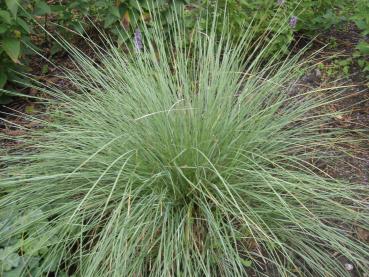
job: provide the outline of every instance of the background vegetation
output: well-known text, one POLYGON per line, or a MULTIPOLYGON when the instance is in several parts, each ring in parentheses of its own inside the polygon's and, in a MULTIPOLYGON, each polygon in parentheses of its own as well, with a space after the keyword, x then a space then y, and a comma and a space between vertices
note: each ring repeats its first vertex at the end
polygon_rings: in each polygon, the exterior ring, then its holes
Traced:
MULTIPOLYGON (((13 72, 22 70, 29 70, 26 66, 34 53, 30 48, 43 52, 43 47, 35 47, 30 38, 35 36, 44 37, 43 31, 37 24, 44 25, 48 30, 57 31, 70 39, 73 34, 66 29, 72 30, 79 34, 95 28, 93 24, 111 34, 119 46, 131 41, 139 20, 141 6, 146 22, 151 20, 147 9, 151 6, 162 14, 163 31, 168 27, 173 20, 170 9, 185 8, 187 12, 186 25, 190 34, 194 24, 203 11, 209 7, 218 7, 219 18, 222 18, 224 11, 228 16, 227 24, 230 32, 235 39, 239 38, 252 20, 254 24, 255 39, 268 31, 267 40, 274 33, 279 33, 278 39, 274 40, 275 48, 286 54, 296 32, 312 37, 334 26, 352 21, 362 32, 362 38, 356 45, 357 50, 349 60, 355 59, 365 71, 369 71, 368 57, 369 47, 367 36, 369 32, 369 3, 365 0, 350 1, 340 0, 310 0, 306 1, 290 0, 258 0, 252 1, 224 0, 216 1, 162 0, 158 1, 142 0, 100 0, 96 1, 88 0, 62 1, 26 0, 4 0, 0 4, 0 90, 9 82, 19 81, 19 76, 13 72), (291 28, 282 28, 292 17, 296 17, 296 22, 291 22, 291 28)), ((57 43, 51 41, 46 54, 50 57, 61 50, 57 43)), ((0 92, 0 103, 9 102, 10 98, 0 92)), ((205 29, 206 22, 205 16, 202 23, 205 29)), ((219 19, 219 27, 224 24, 219 19)))

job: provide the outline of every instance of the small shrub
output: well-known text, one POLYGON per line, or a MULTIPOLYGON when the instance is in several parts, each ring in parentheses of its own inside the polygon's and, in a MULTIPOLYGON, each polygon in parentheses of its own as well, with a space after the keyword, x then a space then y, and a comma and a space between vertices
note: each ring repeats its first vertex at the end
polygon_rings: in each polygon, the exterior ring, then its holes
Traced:
MULTIPOLYGON (((162 15, 164 30, 171 19, 170 9, 183 6, 184 0, 157 1, 149 0, 124 0, 120 1, 104 0, 96 1, 92 0, 59 1, 29 0, 7 0, 0 3, 0 89, 4 88, 7 81, 20 81, 19 75, 14 73, 26 69, 28 59, 27 54, 34 54, 34 51, 29 48, 36 49, 38 48, 30 42, 30 35, 32 34, 39 37, 43 36, 43 28, 52 30, 53 34, 57 32, 65 37, 72 39, 75 33, 83 34, 87 30, 98 27, 102 29, 113 37, 120 46, 129 42, 133 35, 134 31, 138 26, 141 12, 146 21, 150 21, 149 8, 153 9, 157 13, 162 15)), ((57 42, 49 46, 49 53, 42 53, 51 56, 62 49, 57 42)), ((0 104, 7 102, 11 99, 0 91, 0 104)))
POLYGON ((56 16, 56 21, 63 26, 71 29, 79 33, 82 33, 91 26, 91 18, 94 22, 94 24, 108 32, 121 44, 127 42, 131 38, 134 31, 138 26, 141 17, 150 22, 150 16, 149 9, 154 11, 158 14, 162 14, 162 22, 164 29, 170 18, 170 8, 176 6, 180 7, 187 1, 183 0, 163 0, 159 1, 147 0, 123 0, 119 1, 105 0, 93 1, 95 0, 79 0, 75 1, 69 1, 65 3, 54 3, 50 8, 56 16), (123 29, 127 32, 122 32, 123 29))
MULTIPOLYGON (((4 88, 5 84, 10 81, 19 79, 14 72, 20 70, 23 66, 23 61, 22 56, 26 51, 23 43, 30 44, 30 38, 31 28, 28 22, 29 15, 23 10, 19 8, 17 1, 8 0, 0 2, 0 90, 4 88)), ((10 100, 1 90, 0 93, 0 104, 4 104, 10 100)))
MULTIPOLYGON (((6 138, 20 142, 0 158, 3 166, 0 170, 0 206, 3 217, 15 212, 24 215, 37 210, 25 224, 9 223, 7 228, 0 227, 0 246, 14 238, 23 237, 35 242, 27 256, 43 253, 33 274, 39 277, 51 272, 57 276, 61 271, 74 276, 263 276, 351 276, 339 261, 342 256, 348 259, 358 272, 369 273, 367 265, 369 246, 356 238, 351 228, 369 229, 368 203, 365 199, 369 187, 337 180, 321 171, 314 163, 319 159, 329 164, 339 153, 340 146, 347 140, 345 132, 329 125, 330 118, 339 114, 325 111, 324 107, 335 99, 334 91, 297 93, 294 84, 304 66, 294 56, 280 62, 272 58, 262 63, 263 54, 269 49, 252 43, 253 34, 246 30, 241 44, 233 45, 224 32, 218 38, 214 29, 207 33, 194 31, 191 46, 183 40, 183 26, 177 20, 170 39, 164 36, 160 22, 141 30, 142 47, 124 56, 114 47, 107 51, 95 46, 99 63, 70 46, 78 70, 67 72, 67 78, 76 90, 65 92, 56 87, 41 89, 52 96, 52 100, 46 100, 50 106, 40 118, 24 117, 37 123, 40 128, 31 130, 19 138, 6 138)), ((26 266, 32 261, 24 259, 26 266)), ((21 248, 16 254, 24 254, 21 248)))
MULTIPOLYGON (((210 7, 217 11, 219 30, 221 33, 225 24, 235 40, 243 36, 245 29, 252 23, 255 39, 266 34, 268 39, 275 34, 278 34, 278 38, 273 38, 273 47, 270 47, 271 54, 276 51, 282 49, 284 54, 288 53, 288 48, 293 40, 295 32, 300 32, 306 35, 315 36, 323 30, 326 30, 333 26, 343 22, 346 18, 347 9, 345 8, 350 5, 346 1, 326 0, 321 1, 309 0, 308 1, 290 0, 286 1, 282 0, 260 0, 250 1, 228 0, 209 0, 205 1, 190 1, 195 8, 190 10, 189 18, 196 18, 196 11, 200 13, 210 7), (284 28, 289 22, 290 28, 284 28), (226 18, 226 22, 222 21, 226 18)), ((206 19, 202 24, 207 25, 206 19)))
MULTIPOLYGON (((46 243, 39 237, 35 238, 31 236, 25 236, 25 234, 14 235, 11 240, 3 240, 0 244, 0 271, 3 277, 15 277, 22 276, 22 272, 27 272, 27 276, 37 276, 37 271, 40 271, 40 264, 43 260, 43 256, 47 254, 47 248, 40 249, 41 244, 46 243)), ((18 212, 4 214, 0 211, 0 228, 3 232, 16 233, 19 226, 24 226, 32 223, 34 219, 38 219, 43 213, 39 208, 22 213, 16 213, 18 212)), ((28 228, 28 233, 32 233, 32 228, 41 228, 47 226, 48 221, 46 220, 28 228)), ((49 268, 53 271, 59 271, 61 274, 57 276, 63 276, 63 272, 52 266, 49 268)), ((46 239, 51 239, 47 235, 46 239)))

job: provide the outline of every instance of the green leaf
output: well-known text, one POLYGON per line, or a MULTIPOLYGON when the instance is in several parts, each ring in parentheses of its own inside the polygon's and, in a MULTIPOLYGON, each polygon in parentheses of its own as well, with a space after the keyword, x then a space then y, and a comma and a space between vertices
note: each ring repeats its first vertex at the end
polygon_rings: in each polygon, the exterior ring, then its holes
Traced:
POLYGON ((131 10, 130 12, 129 10, 129 14, 130 22, 129 22, 131 27, 135 28, 137 25, 138 20, 140 16, 140 12, 135 10, 131 10))
POLYGON ((365 60, 361 59, 360 58, 357 62, 360 67, 364 67, 365 65, 365 60))
POLYGON ((17 22, 23 29, 26 33, 30 33, 31 31, 29 24, 27 24, 27 22, 20 18, 17 18, 16 22, 17 20, 17 22))
POLYGON ((16 0, 5 0, 5 2, 9 10, 14 17, 15 18, 16 18, 18 9, 18 1, 16 0))
POLYGON ((24 255, 23 257, 22 255, 23 260, 26 261, 27 265, 28 268, 33 269, 38 267, 41 259, 41 257, 32 257, 24 255))
POLYGON ((9 271, 3 273, 2 277, 17 277, 22 276, 22 272, 25 266, 25 264, 24 260, 21 259, 19 265, 15 268, 9 271))
POLYGON ((114 23, 117 21, 118 21, 117 18, 110 16, 112 15, 108 15, 105 17, 104 24, 104 28, 108 28, 109 27, 114 23))
POLYGON ((83 26, 79 23, 74 23, 71 25, 73 29, 74 30, 78 33, 81 34, 83 34, 85 30, 84 30, 83 26))
POLYGON ((3 25, 0 25, 0 34, 1 34, 5 33, 8 29, 7 26, 3 25))
POLYGON ((117 40, 118 47, 121 47, 127 40, 131 38, 131 36, 128 32, 124 31, 118 31, 117 34, 118 37, 117 40))
POLYGON ((355 22, 358 28, 362 30, 365 30, 368 26, 368 25, 364 19, 360 20, 358 20, 355 22))
POLYGON ((250 260, 242 259, 241 261, 244 266, 247 267, 251 267, 252 263, 252 261, 250 260))
POLYGON ((369 43, 365 42, 366 41, 362 41, 356 46, 356 50, 357 49, 359 50, 361 54, 368 55, 369 55, 369 43))
POLYGON ((8 24, 11 24, 11 16, 9 12, 4 10, 0 10, 0 19, 2 19, 2 21, 8 24))
POLYGON ((0 71, 0 89, 2 89, 5 85, 7 81, 7 75, 4 71, 0 71))
POLYGON ((16 253, 12 252, 14 251, 14 248, 12 247, 7 247, 3 249, 0 249, 0 263, 2 264, 2 268, 6 271, 8 271, 12 269, 13 268, 18 266, 20 262, 20 256, 16 253))
MULTIPOLYGON (((34 105, 27 105, 25 108, 25 113, 27 114, 31 114, 35 113, 35 109, 34 105)), ((30 250, 29 248, 28 251, 30 250)))
POLYGON ((113 15, 119 19, 120 19, 120 12, 118 7, 114 6, 112 6, 110 11, 112 15, 113 15))
POLYGON ((61 52, 64 49, 60 46, 61 45, 57 43, 53 43, 50 50, 50 55, 53 56, 57 53, 61 52))
POLYGON ((48 64, 44 64, 42 67, 41 71, 43 74, 47 74, 49 70, 49 68, 48 64))
POLYGON ((41 209, 35 209, 29 211, 25 214, 24 215, 17 218, 16 222, 20 225, 27 225, 31 224, 36 221, 38 221, 41 217, 42 219, 43 213, 41 209))
POLYGON ((2 45, 2 47, 7 54, 11 59, 13 62, 18 63, 19 63, 19 60, 18 60, 20 53, 20 40, 13 38, 4 38, 2 45))
MULTIPOLYGON (((40 248, 39 244, 40 242, 33 238, 30 238, 25 240, 23 245, 22 248, 22 249, 27 256, 36 256, 36 258, 39 254, 39 248, 40 248)), ((35 111, 34 110, 32 106, 28 106, 27 108, 26 106, 26 113, 31 114, 35 111)))
MULTIPOLYGON (((8 104, 12 102, 12 100, 10 96, 4 93, 0 92, 0 104, 8 104)), ((0 269, 1 267, 1 261, 0 263, 0 269)))
POLYGON ((49 14, 51 13, 51 9, 49 5, 46 2, 42 1, 37 1, 35 6, 34 13, 35 15, 40 16, 44 15, 49 14))
POLYGON ((22 269, 22 267, 18 267, 10 271, 5 272, 3 276, 4 277, 17 277, 21 276, 22 272, 23 267, 22 269))
POLYGON ((130 0, 129 3, 129 5, 137 10, 143 9, 141 7, 141 4, 136 0, 130 0))
POLYGON ((79 1, 75 1, 71 3, 70 3, 68 7, 68 8, 72 9, 79 8, 79 7, 81 4, 81 2, 79 1))

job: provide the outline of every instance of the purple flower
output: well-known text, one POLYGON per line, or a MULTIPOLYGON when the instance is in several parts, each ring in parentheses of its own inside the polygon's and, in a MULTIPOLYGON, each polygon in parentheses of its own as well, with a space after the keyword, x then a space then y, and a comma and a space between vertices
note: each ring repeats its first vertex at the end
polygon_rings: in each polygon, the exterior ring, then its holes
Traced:
POLYGON ((297 24, 298 19, 297 16, 292 16, 289 22, 289 25, 292 27, 290 28, 295 28, 297 24))
POLYGON ((134 45, 137 51, 140 52, 141 52, 141 51, 143 47, 142 39, 142 35, 140 30, 138 27, 135 31, 134 36, 134 45))
POLYGON ((285 0, 277 0, 277 4, 280 6, 284 4, 285 2, 285 0))

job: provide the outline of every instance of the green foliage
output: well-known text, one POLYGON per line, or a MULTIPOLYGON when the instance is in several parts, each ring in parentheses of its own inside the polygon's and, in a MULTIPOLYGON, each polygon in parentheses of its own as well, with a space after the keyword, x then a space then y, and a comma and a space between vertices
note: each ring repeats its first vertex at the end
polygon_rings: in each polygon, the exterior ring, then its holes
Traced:
POLYGON ((341 57, 333 58, 333 56, 328 65, 328 66, 322 63, 319 63, 317 67, 328 75, 326 77, 335 78, 349 77, 350 73, 350 69, 352 65, 353 61, 351 57, 347 58, 343 58, 341 57))
MULTIPOLYGON (((20 78, 16 72, 25 70, 28 62, 26 55, 35 53, 30 49, 36 49, 36 47, 31 41, 31 34, 33 34, 34 25, 36 24, 36 16, 45 15, 45 10, 47 6, 46 2, 42 0, 8 0, 0 2, 0 90, 3 89, 7 81, 20 81, 20 78)), ((10 101, 9 97, 0 91, 0 105, 10 101)))
MULTIPOLYGON (((208 12, 210 6, 210 14, 217 8, 218 26, 218 31, 222 30, 224 23, 235 40, 239 39, 250 24, 252 24, 255 38, 273 41, 273 47, 269 47, 270 55, 277 53, 287 53, 289 45, 293 41, 295 32, 313 35, 351 18, 363 32, 364 37, 368 35, 368 3, 364 0, 358 1, 355 7, 355 14, 350 18, 353 6, 350 1, 344 1, 324 0, 320 1, 310 0, 306 1, 292 0, 287 1, 267 0, 244 1, 234 0, 208 0, 204 1, 194 0, 162 0, 158 1, 148 0, 100 0, 96 1, 90 0, 58 1, 49 2, 42 0, 7 0, 0 3, 0 89, 4 88, 7 81, 16 81, 19 77, 13 72, 23 70, 28 60, 24 57, 27 53, 26 45, 31 45, 30 35, 34 27, 37 21, 41 24, 50 25, 70 41, 73 34, 66 31, 66 27, 80 34, 94 27, 93 24, 107 32, 114 37, 119 45, 131 45, 133 33, 142 17, 149 23, 151 19, 149 9, 161 15, 161 23, 165 32, 173 21, 171 9, 186 6, 187 16, 185 20, 188 39, 198 18, 202 17, 200 25, 204 31, 209 27, 210 20, 204 13, 208 12), (290 27, 288 23, 292 16, 297 16, 297 23, 295 27, 290 27), (226 22, 221 21, 226 18, 226 22)), ((368 70, 367 57, 369 49, 368 42, 363 39, 357 46, 355 56, 362 67, 368 70)), ((50 55, 62 50, 57 43, 52 42, 50 55)), ((0 103, 10 100, 0 92, 0 103)))
MULTIPOLYGON (((282 49, 284 54, 288 52, 288 48, 294 37, 294 32, 304 32, 302 33, 313 35, 340 23, 346 18, 341 14, 346 2, 342 0, 324 0, 320 1, 310 0, 306 1, 294 0, 283 1, 269 0, 241 1, 237 0, 209 0, 205 1, 199 1, 195 6, 197 11, 208 10, 208 5, 218 12, 218 19, 226 19, 226 22, 219 20, 219 30, 222 30, 224 23, 235 39, 239 39, 250 24, 252 24, 255 38, 263 37, 269 40, 276 35, 279 37, 273 39, 274 46, 270 50, 271 54, 282 49), (289 26, 289 22, 293 16, 297 16, 297 22, 296 26, 289 26)), ((209 24, 204 20, 204 25, 209 24)), ((191 8, 190 13, 194 13, 191 8)))
MULTIPOLYGON (((299 92, 294 85, 305 67, 294 56, 280 62, 275 57, 265 61, 262 53, 269 51, 253 41, 254 33, 244 32, 241 44, 232 45, 227 34, 211 28, 206 34, 195 28, 190 46, 183 40, 186 30, 177 19, 169 39, 171 47, 159 21, 153 20, 156 24, 142 27, 145 49, 124 54, 113 46, 104 53, 96 46, 97 57, 89 58, 81 51, 69 47, 78 70, 65 73, 74 91, 63 92, 58 87, 41 89, 52 97, 44 100, 50 105, 40 118, 23 116, 38 124, 39 128, 28 131, 24 136, 7 138, 19 142, 15 148, 0 157, 0 163, 7 166, 0 168, 1 211, 18 211, 22 215, 41 208, 42 212, 38 212, 22 224, 10 223, 11 231, 0 228, 0 243, 24 236, 35 240, 31 252, 42 256, 34 276, 57 269, 81 276, 214 276, 351 276, 340 262, 340 256, 349 259, 357 271, 368 274, 367 260, 369 247, 354 236, 350 228, 369 230, 368 186, 343 182, 325 174, 316 166, 315 161, 322 161, 328 165, 341 157, 340 145, 351 142, 347 132, 329 125, 330 119, 341 114, 324 109, 336 100, 335 90, 299 92)), ((14 254, 5 269, 16 268, 17 260, 14 254)))
POLYGON ((44 219, 38 221, 37 225, 33 224, 34 221, 43 217, 44 213, 39 209, 36 208, 33 210, 26 211, 22 213, 16 211, 11 212, 3 209, 0 215, 0 232, 16 233, 18 228, 22 226, 27 226, 27 232, 22 233, 7 240, 3 240, 0 244, 0 272, 2 277, 18 277, 22 275, 22 272, 27 272, 28 276, 36 276, 38 272, 42 272, 42 276, 47 276, 48 273, 60 271, 56 267, 57 263, 56 262, 45 270, 41 270, 40 265, 43 260, 43 256, 47 253, 48 247, 42 244, 48 243, 45 239, 51 239, 48 237, 44 238, 42 237, 34 238, 31 234, 38 228, 42 228, 48 224, 48 221, 44 219))
MULTIPOLYGON (((17 78, 13 70, 19 70, 22 65, 21 58, 25 50, 23 44, 24 43, 29 43, 29 36, 31 29, 27 21, 29 17, 22 9, 19 9, 18 0, 7 0, 0 3, 0 89, 3 89, 8 80, 14 80, 17 78)), ((5 103, 10 100, 0 90, 0 104, 5 103)))
POLYGON ((357 26, 361 31, 363 38, 356 47, 357 51, 354 53, 354 57, 357 58, 358 64, 362 67, 364 71, 369 71, 369 2, 365 0, 357 0, 356 3, 356 7, 354 15, 351 17, 357 26))
POLYGON ((289 6, 291 13, 297 14, 300 20, 296 28, 299 31, 305 32, 308 34, 316 35, 316 32, 320 32, 328 29, 335 25, 338 25, 347 19, 346 11, 346 7, 349 6, 349 1, 343 0, 326 0, 316 1, 312 0, 308 1, 285 1, 290 3, 289 6))

